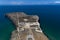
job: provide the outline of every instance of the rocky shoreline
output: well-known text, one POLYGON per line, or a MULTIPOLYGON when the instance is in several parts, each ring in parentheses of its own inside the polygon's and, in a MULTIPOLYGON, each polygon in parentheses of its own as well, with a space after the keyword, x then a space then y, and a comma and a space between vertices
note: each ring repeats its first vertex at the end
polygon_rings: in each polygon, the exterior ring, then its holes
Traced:
MULTIPOLYGON (((5 15, 13 22, 13 23, 16 27, 17 29, 17 24, 18 26, 17 21, 17 16, 16 18, 17 14, 18 13, 19 18, 20 17, 25 15, 27 15, 22 12, 15 12, 16 13, 9 13, 5 15), (21 13, 22 13, 22 14, 21 15, 21 13)), ((42 32, 38 33, 33 30, 32 30, 35 40, 49 40, 47 36, 46 35, 45 36, 43 32, 41 33, 42 32)), ((12 34, 10 40, 19 40, 18 37, 18 33, 16 29, 14 31, 12 31, 12 34)), ((23 30, 21 35, 21 32, 20 35, 26 36, 26 34, 23 30)), ((26 40, 25 37, 24 39, 20 39, 22 40, 26 40)), ((23 38, 22 36, 21 38, 23 38)))

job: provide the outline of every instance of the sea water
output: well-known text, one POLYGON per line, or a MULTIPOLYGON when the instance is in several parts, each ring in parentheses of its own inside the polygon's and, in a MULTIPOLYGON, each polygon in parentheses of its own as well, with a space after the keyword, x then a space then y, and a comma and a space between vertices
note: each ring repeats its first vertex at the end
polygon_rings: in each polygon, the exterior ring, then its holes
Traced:
POLYGON ((26 14, 33 15, 38 15, 40 19, 39 21, 41 25, 41 27, 45 35, 51 40, 60 40, 60 5, 19 5, 21 6, 15 5, 0 5, 0 40, 9 40, 11 36, 11 32, 15 29, 15 27, 9 19, 5 17, 6 12, 7 13, 16 12, 25 12, 26 14))

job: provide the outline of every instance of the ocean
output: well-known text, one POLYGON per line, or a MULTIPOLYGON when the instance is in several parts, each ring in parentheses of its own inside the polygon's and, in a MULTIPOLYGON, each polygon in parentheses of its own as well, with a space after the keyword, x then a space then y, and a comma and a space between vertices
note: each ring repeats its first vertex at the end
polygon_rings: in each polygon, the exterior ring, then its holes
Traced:
POLYGON ((16 12, 25 12, 26 14, 33 15, 38 15, 40 19, 39 18, 40 25, 41 23, 41 28, 46 36, 51 40, 60 40, 60 5, 19 5, 21 6, 17 5, 0 5, 0 40, 9 40, 10 39, 11 33, 15 28, 15 27, 9 19, 5 17, 6 12, 7 13, 16 12))

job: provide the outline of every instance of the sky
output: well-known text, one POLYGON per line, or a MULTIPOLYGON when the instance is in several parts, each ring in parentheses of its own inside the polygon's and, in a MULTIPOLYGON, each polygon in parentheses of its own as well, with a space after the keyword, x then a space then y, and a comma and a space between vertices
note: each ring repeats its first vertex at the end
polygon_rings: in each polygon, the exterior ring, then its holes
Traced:
POLYGON ((0 5, 34 5, 47 4, 60 4, 60 0, 0 0, 0 5))

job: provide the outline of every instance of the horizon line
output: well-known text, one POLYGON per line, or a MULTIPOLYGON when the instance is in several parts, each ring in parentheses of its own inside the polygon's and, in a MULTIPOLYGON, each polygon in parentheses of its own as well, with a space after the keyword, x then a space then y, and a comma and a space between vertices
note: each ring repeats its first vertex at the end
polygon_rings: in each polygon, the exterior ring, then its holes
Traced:
POLYGON ((55 1, 51 2, 50 0, 50 2, 48 1, 36 2, 31 2, 29 3, 21 1, 19 2, 14 1, 10 2, 3 2, 5 3, 1 2, 0 1, 0 5, 42 5, 53 4, 60 4, 60 1, 55 1))

